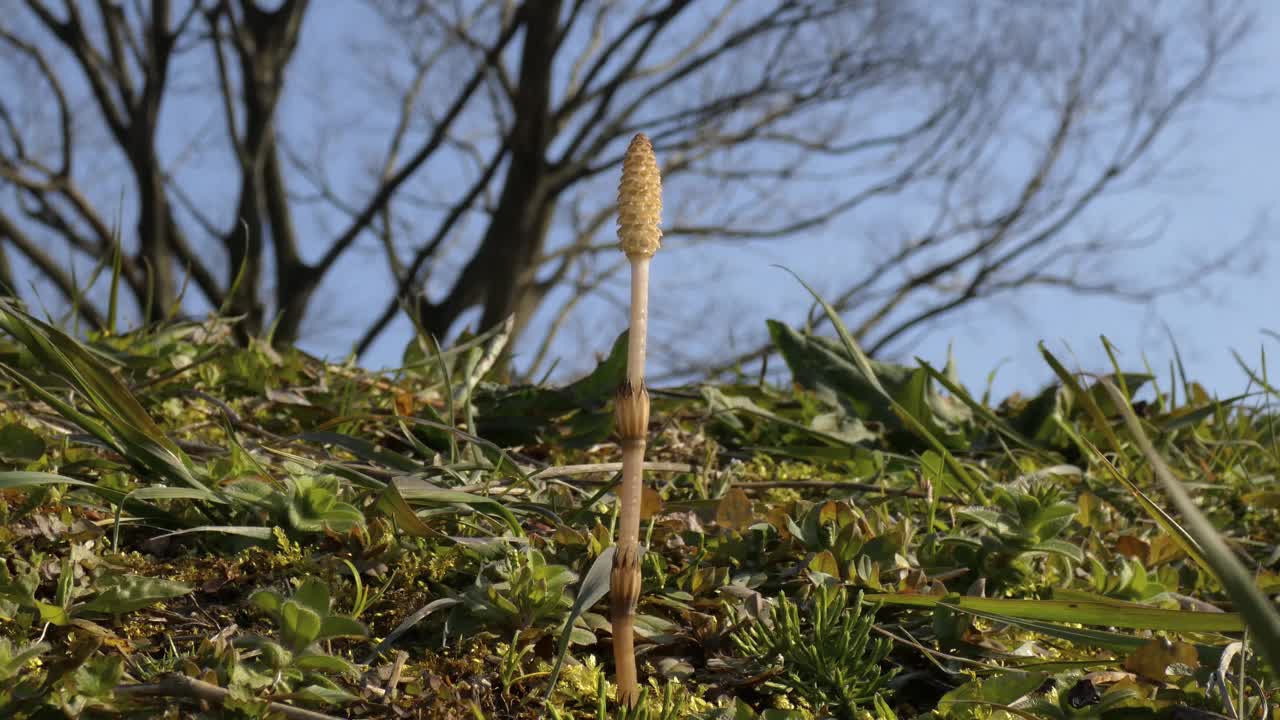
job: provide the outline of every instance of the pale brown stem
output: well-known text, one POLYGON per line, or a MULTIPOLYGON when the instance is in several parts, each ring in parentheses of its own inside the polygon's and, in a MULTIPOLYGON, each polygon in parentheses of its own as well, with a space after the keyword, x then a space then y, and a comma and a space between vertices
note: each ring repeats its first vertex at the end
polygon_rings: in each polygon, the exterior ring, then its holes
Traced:
MULTIPOLYGON (((639 521, 642 488, 643 458, 647 444, 644 437, 623 441, 623 464, 619 489, 620 495, 620 510, 618 534, 618 545, 628 542, 639 542, 639 521)), ((647 405, 647 393, 644 393, 643 401, 647 405)))
POLYGON ((634 646, 635 613, 640 590, 641 579, 640 560, 641 554, 638 542, 619 543, 616 549, 611 576, 611 607, 612 639, 615 658, 615 678, 617 686, 617 702, 624 707, 635 707, 639 698, 639 685, 634 646))
POLYGON ((643 384, 635 385, 628 381, 619 388, 616 401, 617 425, 623 452, 619 500, 620 504, 618 538, 611 575, 611 619, 619 704, 632 708, 638 700, 638 678, 634 650, 634 618, 642 580, 640 563, 642 554, 639 544, 639 522, 643 469, 649 411, 649 396, 643 384))
POLYGON ((628 708, 634 707, 640 698, 634 645, 634 619, 642 582, 641 565, 643 551, 639 544, 640 506, 649 411, 649 398, 644 383, 648 310, 649 269, 651 256, 660 247, 661 181, 651 142, 641 133, 633 138, 625 156, 618 196, 618 225, 619 247, 628 257, 631 267, 631 296, 626 379, 619 388, 616 403, 617 425, 622 451, 622 474, 619 495, 619 528, 610 582, 611 612, 618 704, 628 708))
POLYGON ((631 256, 631 285, 630 330, 628 334, 628 347, 627 380, 634 388, 643 385, 645 373, 648 303, 650 256, 631 256))

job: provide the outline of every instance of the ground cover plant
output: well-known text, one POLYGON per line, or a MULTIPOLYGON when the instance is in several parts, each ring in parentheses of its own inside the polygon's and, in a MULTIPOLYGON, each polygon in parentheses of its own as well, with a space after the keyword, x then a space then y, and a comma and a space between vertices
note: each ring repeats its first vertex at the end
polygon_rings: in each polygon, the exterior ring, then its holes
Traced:
MULTIPOLYGON (((615 717, 608 592, 620 465, 610 406, 626 371, 626 334, 604 350, 595 372, 565 387, 504 385, 492 368, 505 339, 501 327, 443 350, 416 338, 395 373, 376 374, 261 343, 236 344, 227 319, 183 322, 80 340, 7 300, 0 309, 0 707, 11 717, 615 717)), ((852 342, 769 323, 792 380, 653 389, 646 483, 642 498, 643 587, 634 619, 642 694, 633 718, 1265 718, 1276 704, 1275 596, 1280 593, 1278 391, 1260 360, 1249 395, 1215 400, 1177 370, 1075 374, 1045 349, 1058 381, 1033 396, 994 402, 959 385, 954 368, 869 361, 852 342)))

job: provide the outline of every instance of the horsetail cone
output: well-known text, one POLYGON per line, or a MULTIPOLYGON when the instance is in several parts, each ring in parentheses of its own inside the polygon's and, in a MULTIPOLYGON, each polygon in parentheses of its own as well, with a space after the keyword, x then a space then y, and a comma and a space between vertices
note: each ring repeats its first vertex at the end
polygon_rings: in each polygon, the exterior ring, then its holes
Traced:
POLYGON ((624 156, 622 176, 619 184, 618 199, 618 234, 621 249, 630 259, 637 256, 650 257, 661 247, 661 231, 658 227, 662 212, 661 180, 656 158, 650 140, 643 134, 637 134, 632 140, 624 156))
POLYGON ((661 180, 651 142, 641 133, 632 140, 625 155, 618 197, 618 233, 620 247, 631 262, 631 306, 626 379, 618 389, 616 400, 617 429, 623 456, 618 536, 611 576, 611 618, 619 703, 630 708, 638 702, 639 688, 634 649, 634 617, 640 592, 642 551, 639 545, 639 521, 643 466, 649 415, 649 397, 644 384, 644 371, 650 258, 660 248, 661 180))

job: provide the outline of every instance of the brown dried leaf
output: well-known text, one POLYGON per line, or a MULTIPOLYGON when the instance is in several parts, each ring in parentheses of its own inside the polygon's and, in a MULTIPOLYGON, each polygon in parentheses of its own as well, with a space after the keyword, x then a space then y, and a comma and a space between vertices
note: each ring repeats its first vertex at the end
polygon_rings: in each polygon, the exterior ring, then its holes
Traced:
POLYGON ((1104 670, 1089 673, 1084 675, 1082 679, 1086 679, 1097 685, 1108 685, 1128 679, 1133 679, 1134 675, 1132 673, 1115 670, 1104 670))
POLYGON ((1126 534, 1119 536, 1114 549, 1117 553, 1140 560, 1145 562, 1150 548, 1149 544, 1133 535, 1126 534))
POLYGON ((400 390, 396 390, 394 397, 394 409, 396 414, 400 416, 413 416, 415 407, 415 399, 413 393, 400 390))
POLYGON ((663 501, 661 495, 651 487, 645 486, 641 489, 640 517, 642 521, 648 520, 660 512, 663 506, 663 501))
POLYGON ((716 521, 720 526, 741 531, 753 523, 755 519, 752 509, 752 502, 741 488, 733 488, 721 498, 716 507, 716 521))
POLYGON ((1155 638, 1140 647, 1125 660, 1125 669, 1147 679, 1161 681, 1168 679, 1167 669, 1170 665, 1181 664, 1193 669, 1200 667, 1195 646, 1181 641, 1172 641, 1166 638, 1155 638))
POLYGON ((786 510, 781 507, 775 506, 770 508, 766 513, 765 518, 773 527, 778 533, 781 540, 788 540, 791 538, 791 533, 787 522, 790 516, 786 510))

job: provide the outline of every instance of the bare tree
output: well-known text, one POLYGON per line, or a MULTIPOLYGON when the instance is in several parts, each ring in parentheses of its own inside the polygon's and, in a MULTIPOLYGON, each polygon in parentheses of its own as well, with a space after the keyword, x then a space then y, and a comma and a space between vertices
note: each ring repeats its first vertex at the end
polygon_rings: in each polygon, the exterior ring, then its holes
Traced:
MULTIPOLYGON (((0 283, 17 288, 8 251, 68 299, 78 293, 63 257, 121 258, 122 279, 148 321, 181 304, 183 278, 190 277, 205 304, 243 316, 246 335, 274 326, 276 340, 297 341, 322 298, 348 286, 355 271, 370 285, 369 257, 385 268, 386 290, 341 309, 363 354, 405 308, 424 331, 444 337, 472 310, 485 327, 514 315, 517 334, 537 317, 551 331, 620 282, 610 229, 613 175, 629 137, 641 130, 653 140, 668 188, 667 241, 675 247, 777 240, 834 227, 859 228, 894 207, 910 217, 863 246, 866 259, 832 298, 874 353, 966 305, 1040 284, 1118 296, 1147 296, 1177 287, 1185 278, 1140 279, 1106 266, 1105 259, 1144 236, 1122 231, 1085 232, 1081 219, 1105 197, 1156 178, 1175 119, 1208 93, 1250 28, 1249 0, 1015 2, 1002 0, 938 3, 921 0, 635 0, 365 0, 363 20, 347 28, 343 11, 295 0, 268 4, 245 0, 24 2, 25 11, 0 18, 0 68, 32 90, 0 95, 0 177, 10 188, 0 200, 0 283), (329 38, 318 55, 362 67, 360 87, 343 86, 341 103, 308 95, 334 91, 328 73, 295 60, 312 35, 329 38), (130 175, 124 202, 94 186, 104 166, 119 161, 130 175), (127 232, 113 232, 112 202, 136 220, 127 232)), ((104 324, 100 302, 77 304, 89 324, 104 324)), ((525 370, 539 366, 551 346, 545 336, 525 370)), ((689 369, 727 358, 690 356, 689 369)), ((733 363, 765 353, 762 346, 746 349, 733 363)), ((1209 268, 1222 266, 1225 252, 1203 258, 1209 268)))

